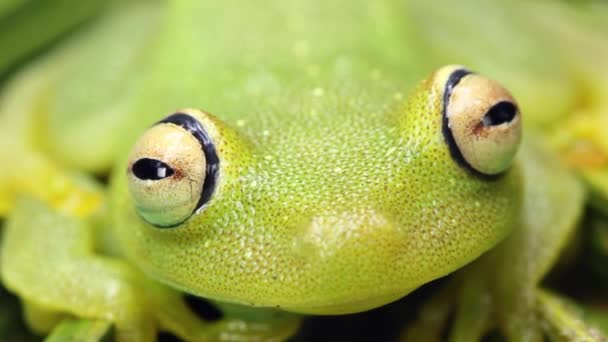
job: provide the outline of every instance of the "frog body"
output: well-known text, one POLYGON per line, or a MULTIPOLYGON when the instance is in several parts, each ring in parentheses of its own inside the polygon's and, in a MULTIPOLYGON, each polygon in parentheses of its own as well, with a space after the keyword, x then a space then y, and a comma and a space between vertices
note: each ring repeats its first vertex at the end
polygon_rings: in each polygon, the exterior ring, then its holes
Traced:
MULTIPOLYGON (((203 3, 185 1, 162 5, 136 2, 121 6, 15 80, 5 96, 4 110, 24 113, 21 120, 1 142, 28 157, 27 163, 5 151, 0 157, 14 167, 8 177, 0 178, 0 210, 9 215, 0 251, 2 283, 22 297, 29 325, 42 333, 53 329, 67 314, 115 323, 119 340, 152 340, 157 330, 167 330, 187 340, 283 339, 293 334, 298 325, 298 314, 343 314, 369 310, 401 298, 423 284, 461 268, 516 233, 499 248, 468 268, 473 281, 463 286, 465 294, 476 283, 493 296, 506 313, 498 321, 509 337, 516 339, 518 314, 529 315, 536 307, 518 296, 521 292, 534 298, 539 282, 575 228, 584 201, 581 185, 549 155, 544 162, 534 142, 524 142, 525 157, 515 158, 523 120, 516 100, 497 82, 456 64, 431 72, 425 51, 408 24, 398 20, 402 4, 390 1, 347 5, 318 2, 203 3), (507 267, 521 240, 534 241, 556 222, 564 222, 550 234, 556 238, 544 252, 528 254, 539 261, 506 289, 493 284, 509 276, 486 271, 497 265, 507 267), (218 322, 202 322, 184 303, 181 292, 213 300, 226 314, 218 322), (545 217, 536 217, 533 212, 544 205, 557 208, 568 192, 574 202, 545 217), (85 172, 103 174, 112 169, 107 191, 85 172), (55 189, 45 188, 43 176, 61 180, 55 189), (119 41, 115 33, 131 29, 133 34, 119 41), (564 183, 563 192, 543 190, 564 183)), ((467 330, 481 337, 483 329, 467 329, 465 314, 454 334, 467 330)), ((476 303, 464 294, 462 304, 476 303)))

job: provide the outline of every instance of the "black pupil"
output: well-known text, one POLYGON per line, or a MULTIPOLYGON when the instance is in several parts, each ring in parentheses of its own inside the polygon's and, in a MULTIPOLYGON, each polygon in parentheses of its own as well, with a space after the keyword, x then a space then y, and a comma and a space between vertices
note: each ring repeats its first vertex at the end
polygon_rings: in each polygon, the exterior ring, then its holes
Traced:
POLYGON ((502 101, 492 106, 484 116, 482 119, 482 123, 486 126, 495 126, 512 121, 515 117, 517 113, 517 109, 515 105, 510 102, 502 101))
POLYGON ((160 180, 171 176, 174 174, 174 170, 169 166, 161 161, 155 159, 143 158, 138 160, 133 164, 132 169, 133 174, 138 178, 142 180, 160 180))

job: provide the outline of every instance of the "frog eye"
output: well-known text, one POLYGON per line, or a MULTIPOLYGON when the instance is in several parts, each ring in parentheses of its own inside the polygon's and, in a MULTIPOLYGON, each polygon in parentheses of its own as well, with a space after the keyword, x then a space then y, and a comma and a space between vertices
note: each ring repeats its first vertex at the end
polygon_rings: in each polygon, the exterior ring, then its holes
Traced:
POLYGON ((137 211, 141 217, 152 225, 163 228, 173 227, 185 221, 208 202, 214 190, 219 166, 219 162, 214 145, 200 122, 194 117, 185 113, 175 113, 151 127, 137 141, 129 159, 128 176, 129 190, 137 211))
POLYGON ((445 85, 443 104, 443 132, 453 158, 462 166, 479 176, 495 176, 504 172, 510 167, 517 151, 521 138, 521 116, 517 105, 511 94, 497 82, 463 69, 456 69, 449 77, 445 85))

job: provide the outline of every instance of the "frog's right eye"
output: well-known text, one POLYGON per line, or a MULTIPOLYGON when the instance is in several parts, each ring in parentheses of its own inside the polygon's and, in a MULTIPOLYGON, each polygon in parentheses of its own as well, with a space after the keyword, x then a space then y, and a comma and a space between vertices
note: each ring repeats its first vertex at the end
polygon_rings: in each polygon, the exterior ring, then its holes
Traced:
POLYGON ((200 122, 194 117, 185 113, 176 113, 161 121, 146 131, 137 142, 130 156, 128 171, 128 185, 136 210, 142 218, 154 226, 167 228, 175 226, 186 220, 208 202, 214 190, 215 186, 219 161, 213 144, 200 122))

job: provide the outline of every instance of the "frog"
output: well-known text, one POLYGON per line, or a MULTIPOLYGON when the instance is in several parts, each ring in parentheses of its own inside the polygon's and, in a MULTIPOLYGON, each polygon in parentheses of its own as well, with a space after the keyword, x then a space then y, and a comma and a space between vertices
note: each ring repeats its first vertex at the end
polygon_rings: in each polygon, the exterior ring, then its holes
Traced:
MULTIPOLYGON (((164 5, 135 2, 122 5, 50 56, 34 64, 7 87, 3 101, 3 159, 11 172, 4 176, 0 209, 8 218, 3 233, 0 270, 3 284, 22 298, 27 322, 39 333, 60 332, 69 315, 114 324, 118 340, 153 340, 157 330, 168 331, 186 340, 282 340, 296 333, 301 314, 342 314, 368 310, 399 299, 425 283, 462 268, 453 285, 429 302, 428 311, 445 317, 456 301, 458 310, 452 335, 467 340, 481 337, 492 322, 514 340, 520 332, 538 337, 542 324, 568 322, 575 335, 600 339, 567 310, 555 310, 562 299, 537 285, 573 234, 584 203, 584 191, 577 179, 532 137, 525 137, 518 157, 524 117, 514 97, 499 83, 461 66, 451 65, 436 70, 422 82, 426 56, 415 48, 415 35, 399 18, 398 4, 388 1, 359 6, 316 3, 256 4, 234 3, 243 8, 183 1, 164 5), (224 313, 221 319, 210 323, 197 317, 184 302, 182 292, 209 299, 224 313), (90 174, 104 175, 114 166, 107 189, 90 174), (495 299, 493 311, 475 295, 481 292, 495 299), (285 30, 278 32, 268 17, 280 18, 285 30), (549 241, 543 249, 533 243, 541 238, 549 241), (211 49, 194 41, 216 41, 211 49), (207 13, 204 24, 193 13, 207 13), (555 208, 544 215, 536 214, 543 208, 555 208), (117 40, 117 32, 131 32, 117 40), (533 318, 540 310, 542 322, 533 318), (531 259, 537 262, 522 271, 531 259)), ((429 329, 409 329, 405 337, 439 331, 447 318, 429 329)))

